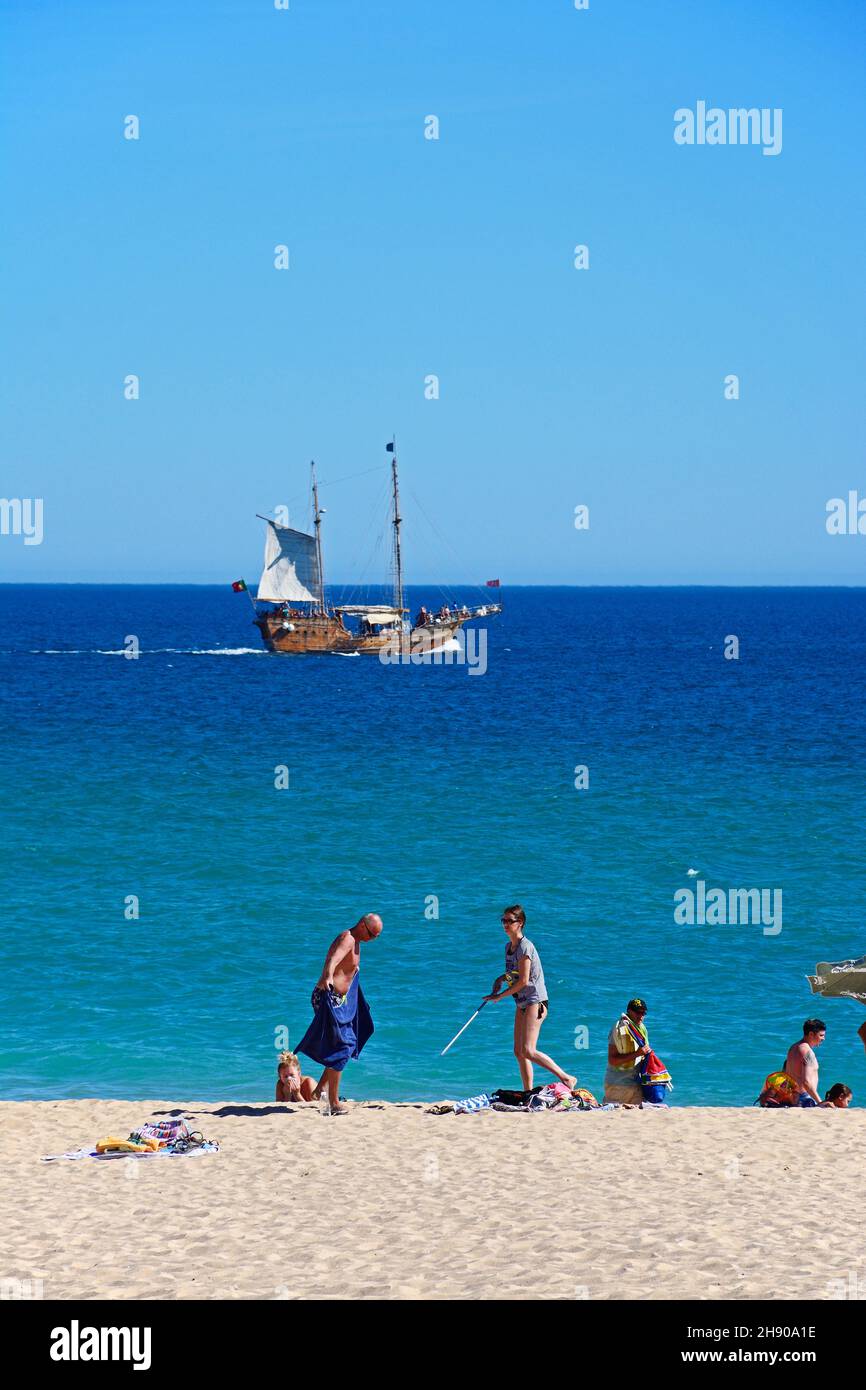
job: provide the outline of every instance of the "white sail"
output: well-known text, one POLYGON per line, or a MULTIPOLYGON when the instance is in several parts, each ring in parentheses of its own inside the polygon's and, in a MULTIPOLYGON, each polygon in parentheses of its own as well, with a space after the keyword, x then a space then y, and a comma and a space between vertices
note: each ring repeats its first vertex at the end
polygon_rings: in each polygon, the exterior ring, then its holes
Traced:
POLYGON ((320 602, 320 579, 315 538, 309 534, 297 531, 266 519, 266 535, 264 565, 258 588, 257 599, 279 602, 320 602))
POLYGON ((339 605, 335 608, 336 612, 364 618, 373 625, 389 625, 402 619, 402 610, 389 605, 339 605))

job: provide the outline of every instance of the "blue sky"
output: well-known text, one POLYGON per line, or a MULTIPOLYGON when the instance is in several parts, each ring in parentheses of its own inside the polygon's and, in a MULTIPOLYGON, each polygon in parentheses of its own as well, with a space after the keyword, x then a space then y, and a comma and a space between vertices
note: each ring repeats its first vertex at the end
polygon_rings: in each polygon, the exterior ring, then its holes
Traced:
POLYGON ((382 520, 384 442, 396 433, 405 494, 407 579, 531 583, 863 583, 866 536, 827 536, 826 500, 866 486, 864 447, 864 7, 737 0, 722 5, 556 0, 293 0, 287 13, 268 0, 157 0, 131 5, 95 0, 5 0, 1 17, 0 148, 4 193, 2 496, 44 499, 44 543, 0 535, 0 579, 221 581, 256 576, 263 541, 255 514, 286 503, 303 526, 308 460, 315 456, 324 485, 327 574, 349 580, 368 564, 382 520), (697 104, 783 108, 783 152, 767 158, 757 146, 681 147, 673 142, 674 111, 697 104), (290 246, 291 269, 273 269, 275 244, 290 246), (575 244, 590 246, 590 270, 573 269, 575 244), (126 374, 140 375, 141 399, 123 399, 126 374), (575 505, 590 506, 590 530, 574 531, 575 505), (726 374, 740 375, 740 400, 724 400, 726 374), (139 141, 122 138, 127 114, 141 120, 139 141), (437 374, 441 398, 425 400, 424 377, 437 374), (440 140, 424 139, 424 118, 439 117, 440 140))

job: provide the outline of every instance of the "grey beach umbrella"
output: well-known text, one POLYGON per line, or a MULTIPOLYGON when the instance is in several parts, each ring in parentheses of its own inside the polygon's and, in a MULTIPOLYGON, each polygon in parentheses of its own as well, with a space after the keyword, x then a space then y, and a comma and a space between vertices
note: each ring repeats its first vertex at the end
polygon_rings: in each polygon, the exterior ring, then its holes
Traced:
POLYGON ((833 963, 817 963, 815 974, 807 976, 813 994, 829 997, 849 998, 866 1005, 866 955, 856 959, 851 959, 833 963))

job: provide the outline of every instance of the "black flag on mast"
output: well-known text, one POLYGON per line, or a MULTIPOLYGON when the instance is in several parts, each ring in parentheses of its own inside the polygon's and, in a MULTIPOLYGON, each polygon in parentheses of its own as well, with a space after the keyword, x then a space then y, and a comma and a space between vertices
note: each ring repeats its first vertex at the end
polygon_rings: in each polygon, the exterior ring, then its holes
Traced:
POLYGON ((394 445, 394 441, 387 443, 385 447, 387 452, 394 452, 395 445, 394 445))

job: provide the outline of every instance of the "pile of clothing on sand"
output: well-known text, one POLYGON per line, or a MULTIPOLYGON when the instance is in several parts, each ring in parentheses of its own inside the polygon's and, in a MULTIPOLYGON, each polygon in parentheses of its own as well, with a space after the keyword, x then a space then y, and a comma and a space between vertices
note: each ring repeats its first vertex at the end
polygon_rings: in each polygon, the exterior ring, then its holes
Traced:
POLYGON ((176 1156, 219 1152, 218 1141, 205 1140, 201 1133, 192 1130, 184 1118, 159 1121, 146 1121, 126 1137, 108 1136, 98 1140, 93 1148, 84 1148, 62 1154, 45 1156, 42 1161, 48 1162, 62 1159, 73 1160, 89 1157, 104 1159, 112 1159, 129 1157, 150 1158, 161 1156, 176 1156))
POLYGON ((557 1082, 552 1084, 537 1086, 527 1091, 500 1089, 490 1093, 484 1093, 456 1101, 444 1101, 430 1107, 426 1112, 431 1114, 462 1113, 473 1113, 487 1109, 515 1112, 519 1111, 534 1112, 551 1110, 555 1112, 612 1109, 618 1107, 602 1105, 587 1088, 575 1087, 572 1091, 565 1083, 557 1082))

